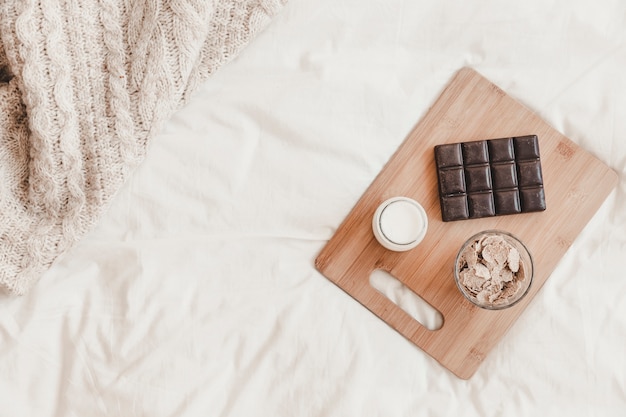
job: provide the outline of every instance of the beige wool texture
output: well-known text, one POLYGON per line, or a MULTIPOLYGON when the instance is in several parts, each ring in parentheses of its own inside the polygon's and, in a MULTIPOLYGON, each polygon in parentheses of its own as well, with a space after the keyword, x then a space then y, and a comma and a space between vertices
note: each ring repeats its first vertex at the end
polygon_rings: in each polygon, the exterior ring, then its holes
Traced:
POLYGON ((182 105, 198 84, 234 56, 281 8, 286 0, 2 0, 0 4, 0 287, 12 294, 26 294, 58 257, 70 248, 90 230, 116 192, 144 156, 147 144, 168 116, 182 105))

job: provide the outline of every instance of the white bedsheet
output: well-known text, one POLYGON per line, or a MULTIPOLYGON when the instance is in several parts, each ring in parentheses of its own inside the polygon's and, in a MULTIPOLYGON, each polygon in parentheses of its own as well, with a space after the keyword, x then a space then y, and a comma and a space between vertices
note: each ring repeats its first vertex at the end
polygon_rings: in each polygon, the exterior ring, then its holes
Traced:
POLYGON ((119 194, 92 234, 56 263, 29 295, 19 298, 0 297, 0 417, 97 416, 552 416, 626 416, 626 99, 626 3, 622 0, 537 0, 515 1, 292 0, 272 24, 236 59, 213 76, 169 122, 151 144, 147 159, 119 194), (473 67, 619 173, 620 184, 578 238, 534 300, 469 381, 460 380, 365 309, 315 270, 313 260, 372 180, 460 67, 473 67))

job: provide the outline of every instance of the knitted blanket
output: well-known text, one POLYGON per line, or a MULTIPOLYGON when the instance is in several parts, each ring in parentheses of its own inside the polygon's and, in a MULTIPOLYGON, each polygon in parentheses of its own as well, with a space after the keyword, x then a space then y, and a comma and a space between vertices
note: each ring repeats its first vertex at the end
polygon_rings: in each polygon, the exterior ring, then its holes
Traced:
POLYGON ((93 226, 113 196, 144 156, 147 144, 170 114, 183 104, 198 84, 236 54, 287 0, 0 0, 0 286, 12 294, 25 294, 58 257, 69 249, 93 226))

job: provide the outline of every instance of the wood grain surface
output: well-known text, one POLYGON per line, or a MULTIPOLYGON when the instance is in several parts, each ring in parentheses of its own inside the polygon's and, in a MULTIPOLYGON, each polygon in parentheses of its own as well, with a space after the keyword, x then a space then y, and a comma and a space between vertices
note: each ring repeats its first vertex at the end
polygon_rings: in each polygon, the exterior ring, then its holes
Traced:
POLYGON ((371 311, 459 377, 466 380, 472 376, 490 351, 513 324, 544 284, 559 261, 617 183, 617 175, 611 169, 550 126, 539 117, 472 69, 463 67, 454 77, 427 113, 411 132, 374 181, 362 196, 316 259, 316 267, 320 272, 371 311), (547 208, 541 212, 450 222, 441 221, 433 146, 440 144, 538 134, 547 208), (500 229, 512 233, 524 242, 534 257, 534 279, 529 293, 521 302, 506 310, 490 311, 477 308, 462 297, 455 284, 453 274, 454 259, 461 244, 475 233, 487 229, 500 229), (420 202, 428 214, 429 226, 427 235, 417 248, 401 253, 386 250, 374 238, 371 227, 372 216, 380 203, 393 196, 407 196, 420 202), (440 330, 428 330, 370 285, 369 276, 374 269, 384 269, 442 313, 444 322, 440 330))

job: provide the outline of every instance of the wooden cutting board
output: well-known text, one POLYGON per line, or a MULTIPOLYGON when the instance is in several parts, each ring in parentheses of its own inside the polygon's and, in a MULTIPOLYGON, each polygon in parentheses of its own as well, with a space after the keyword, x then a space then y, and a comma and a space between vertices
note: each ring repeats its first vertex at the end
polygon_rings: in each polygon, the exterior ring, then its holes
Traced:
POLYGON ((508 330, 541 288, 559 261, 617 183, 617 174, 607 166, 551 127, 539 117, 472 69, 464 68, 458 72, 428 112, 411 132, 358 202, 316 259, 317 270, 460 378, 467 379, 471 377, 489 352, 508 330), (547 208, 540 212, 442 223, 433 147, 438 144, 538 134, 547 208), (490 311, 477 308, 462 297, 455 284, 453 274, 454 258, 461 244, 473 234, 486 229, 502 229, 519 237, 527 246, 534 257, 535 277, 529 293, 521 302, 506 310, 490 311), (375 240, 371 227, 372 216, 380 203, 393 196, 407 196, 420 202, 428 213, 429 227, 426 236, 417 248, 403 253, 387 251, 375 240), (428 330, 370 285, 369 276, 374 269, 386 270, 443 314, 444 325, 438 330, 428 330))

